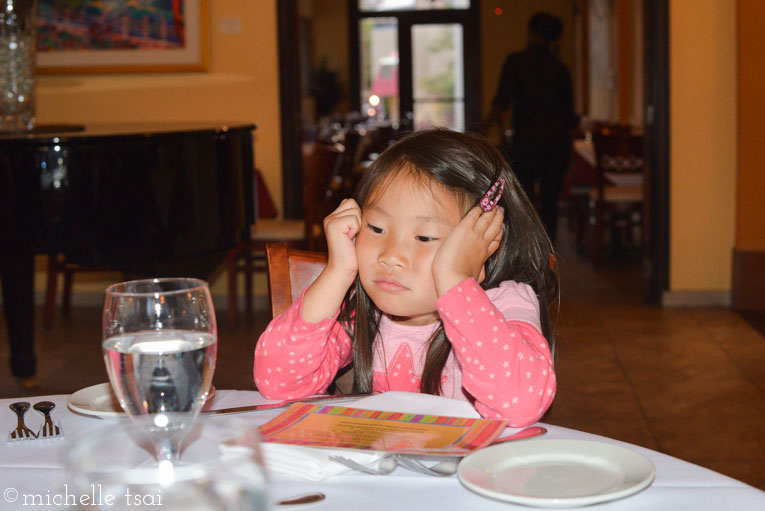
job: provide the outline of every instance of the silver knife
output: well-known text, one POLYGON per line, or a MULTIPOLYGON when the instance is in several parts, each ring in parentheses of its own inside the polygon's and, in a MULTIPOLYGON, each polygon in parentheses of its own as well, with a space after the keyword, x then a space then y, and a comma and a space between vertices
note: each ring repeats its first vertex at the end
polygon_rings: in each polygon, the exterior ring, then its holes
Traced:
POLYGON ((213 415, 243 413, 255 411, 270 410, 274 409, 285 408, 294 403, 303 402, 307 403, 322 402, 328 403, 353 400, 358 399, 376 394, 377 393, 365 393, 363 394, 349 394, 329 395, 292 399, 290 399, 274 403, 269 403, 229 408, 206 410, 201 411, 204 414, 215 414, 213 415))

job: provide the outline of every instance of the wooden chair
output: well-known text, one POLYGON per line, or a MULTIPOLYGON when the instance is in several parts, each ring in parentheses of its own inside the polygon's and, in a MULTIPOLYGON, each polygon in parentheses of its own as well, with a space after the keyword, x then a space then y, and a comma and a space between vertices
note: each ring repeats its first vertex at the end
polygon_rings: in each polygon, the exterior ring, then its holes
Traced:
MULTIPOLYGON (((268 243, 266 247, 269 291, 272 313, 274 317, 284 312, 319 275, 326 265, 327 261, 327 254, 322 252, 300 250, 291 248, 283 243, 268 243)), ((342 369, 329 389, 330 393, 348 394, 352 392, 353 380, 353 372, 352 367, 342 369)))
POLYGON ((340 162, 332 176, 333 196, 334 200, 339 203, 343 198, 351 196, 361 176, 356 170, 369 143, 369 139, 365 130, 354 127, 346 130, 342 142, 343 154, 340 162))
POLYGON ((327 254, 322 252, 310 251, 291 248, 286 243, 267 243, 266 249, 269 298, 273 317, 277 316, 285 311, 302 292, 315 280, 327 264, 327 254))
POLYGON ((323 229, 323 219, 332 212, 348 194, 343 190, 342 167, 345 158, 346 148, 341 144, 316 144, 305 167, 306 171, 303 180, 303 207, 305 220, 304 225, 307 250, 319 251, 326 250, 326 242, 323 229))
POLYGON ((323 228, 323 219, 339 204, 332 188, 332 177, 340 164, 343 148, 335 144, 316 144, 311 151, 304 156, 303 166, 304 172, 302 187, 303 191, 304 219, 259 219, 250 231, 250 239, 243 243, 228 254, 226 263, 227 269, 228 317, 231 324, 236 324, 238 317, 237 304, 238 300, 237 273, 245 273, 245 310, 248 315, 252 310, 252 277, 255 272, 266 272, 266 247, 268 243, 280 242, 295 248, 305 248, 316 250, 325 247, 323 228))
POLYGON ((608 228, 613 232, 621 232, 625 238, 632 238, 632 234, 636 229, 643 237, 644 205, 644 187, 643 170, 644 166, 643 151, 643 137, 621 130, 602 130, 593 134, 593 140, 596 156, 596 186, 590 191, 590 207, 592 231, 592 261, 596 268, 601 265, 604 239, 608 228))

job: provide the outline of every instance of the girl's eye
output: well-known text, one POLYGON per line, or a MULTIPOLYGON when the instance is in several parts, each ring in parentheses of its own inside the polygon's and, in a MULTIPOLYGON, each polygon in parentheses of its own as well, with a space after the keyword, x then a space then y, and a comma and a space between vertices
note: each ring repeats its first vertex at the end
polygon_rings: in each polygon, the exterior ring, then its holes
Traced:
POLYGON ((429 242, 437 240, 439 238, 434 237, 424 236, 416 236, 416 239, 421 242, 429 242))
POLYGON ((383 231, 383 229, 378 227, 371 224, 367 224, 369 229, 373 232, 377 234, 381 234, 383 231))

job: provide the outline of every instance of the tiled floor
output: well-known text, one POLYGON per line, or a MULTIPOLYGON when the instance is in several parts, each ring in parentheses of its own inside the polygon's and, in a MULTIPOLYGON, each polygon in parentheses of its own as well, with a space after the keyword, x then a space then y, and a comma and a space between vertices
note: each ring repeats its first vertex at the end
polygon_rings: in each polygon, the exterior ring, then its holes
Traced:
MULTIPOLYGON (((559 390, 555 403, 544 421, 623 440, 654 449, 710 468, 765 489, 765 337, 739 315, 727 309, 661 309, 643 304, 639 265, 625 261, 611 261, 599 272, 594 272, 587 262, 565 247, 561 254, 562 294, 558 321, 557 364, 559 390)), ((82 387, 107 380, 100 352, 100 312, 97 308, 78 307, 68 319, 57 316, 53 329, 45 331, 38 324, 36 334, 41 388, 34 394, 70 393, 82 387)), ((214 384, 219 388, 251 389, 251 355, 257 337, 269 318, 260 310, 255 317, 234 327, 226 324, 225 314, 220 314, 219 355, 214 384)), ((0 314, 0 398, 23 395, 6 370, 7 359, 4 318, 0 314)))

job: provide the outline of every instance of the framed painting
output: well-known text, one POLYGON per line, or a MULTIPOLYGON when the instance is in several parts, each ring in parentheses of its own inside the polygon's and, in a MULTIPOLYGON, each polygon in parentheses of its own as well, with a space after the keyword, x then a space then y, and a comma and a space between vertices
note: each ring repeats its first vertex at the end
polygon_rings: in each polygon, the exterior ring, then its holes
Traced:
POLYGON ((37 39, 37 72, 42 73, 102 73, 196 71, 207 71, 209 62, 209 39, 210 25, 208 0, 38 0, 37 39))

